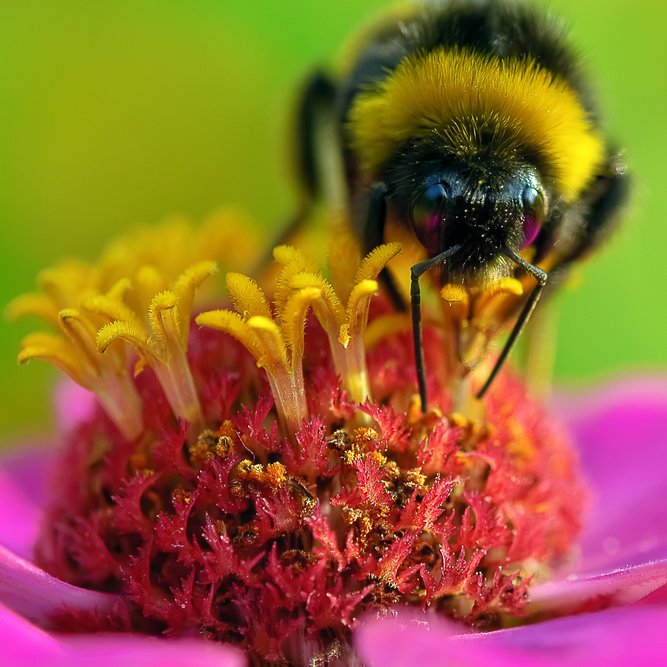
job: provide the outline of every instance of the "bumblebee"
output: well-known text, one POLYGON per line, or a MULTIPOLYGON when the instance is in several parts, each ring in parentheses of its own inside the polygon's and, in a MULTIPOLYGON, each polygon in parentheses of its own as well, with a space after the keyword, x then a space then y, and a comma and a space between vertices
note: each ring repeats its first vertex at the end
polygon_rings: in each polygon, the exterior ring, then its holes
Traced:
MULTIPOLYGON (((611 227, 628 192, 628 177, 621 155, 607 143, 602 131, 599 114, 578 59, 559 24, 536 9, 516 2, 492 0, 443 0, 415 6, 389 18, 368 33, 344 75, 335 80, 321 72, 314 75, 305 89, 299 116, 299 169, 306 194, 302 214, 316 201, 326 197, 329 176, 323 153, 334 150, 340 163, 346 203, 354 227, 367 251, 385 241, 388 227, 397 225, 412 232, 425 253, 410 269, 410 294, 416 369, 423 410, 427 403, 421 327, 421 277, 428 272, 441 284, 456 283, 469 287, 525 273, 533 277, 533 286, 511 318, 515 320, 503 348, 478 397, 486 392, 534 309, 547 283, 596 246, 611 227)), ((389 273, 382 276, 392 298, 406 306, 389 273)))

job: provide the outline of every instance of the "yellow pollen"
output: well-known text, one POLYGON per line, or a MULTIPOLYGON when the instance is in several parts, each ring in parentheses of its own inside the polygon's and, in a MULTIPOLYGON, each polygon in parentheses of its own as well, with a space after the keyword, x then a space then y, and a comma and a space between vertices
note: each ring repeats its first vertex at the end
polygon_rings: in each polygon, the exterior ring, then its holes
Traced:
MULTIPOLYGON (((321 290, 310 285, 287 293, 284 288, 280 300, 275 299, 271 308, 262 289, 249 277, 233 273, 227 275, 227 286, 236 311, 223 310, 207 311, 196 317, 197 324, 222 331, 236 338, 255 358, 258 366, 265 369, 272 391, 283 430, 291 437, 297 432, 308 415, 305 394, 302 365, 303 361, 305 320, 309 309, 321 295, 321 290)), ((283 277, 278 282, 285 282, 283 277)))

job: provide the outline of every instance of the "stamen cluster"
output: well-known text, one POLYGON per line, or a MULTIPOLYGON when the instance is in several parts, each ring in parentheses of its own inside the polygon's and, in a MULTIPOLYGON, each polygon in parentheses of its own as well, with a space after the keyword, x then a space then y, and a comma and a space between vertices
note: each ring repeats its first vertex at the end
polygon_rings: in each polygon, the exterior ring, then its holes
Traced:
MULTIPOLYGON (((147 323, 139 319, 132 279, 117 300, 128 308, 127 316, 95 323, 87 356, 99 365, 115 347, 127 357, 115 361, 132 389, 136 411, 132 428, 100 399, 94 415, 70 433, 56 475, 57 490, 37 548, 41 565, 74 584, 123 594, 128 603, 112 618, 76 619, 77 627, 133 629, 146 632, 199 635, 244 646, 256 660, 301 663, 325 654, 331 662, 347 643, 349 631, 365 612, 403 603, 431 607, 480 627, 497 627, 524 612, 530 584, 544 577, 550 565, 565 557, 577 532, 583 489, 569 445, 542 409, 527 396, 521 383, 506 373, 488 393, 477 417, 462 414, 447 378, 447 330, 430 324, 424 329, 431 411, 423 415, 417 401, 410 333, 380 296, 376 277, 399 248, 388 244, 363 259, 353 252, 325 278, 303 254, 290 247, 277 248, 278 276, 271 294, 242 273, 226 274, 232 308, 190 315, 194 287, 215 268, 198 256, 190 268, 179 267, 148 300, 147 323)), ((100 294, 88 294, 80 308, 99 317, 107 311, 92 308, 100 294)), ((64 629, 72 621, 65 615, 55 621, 64 629)))

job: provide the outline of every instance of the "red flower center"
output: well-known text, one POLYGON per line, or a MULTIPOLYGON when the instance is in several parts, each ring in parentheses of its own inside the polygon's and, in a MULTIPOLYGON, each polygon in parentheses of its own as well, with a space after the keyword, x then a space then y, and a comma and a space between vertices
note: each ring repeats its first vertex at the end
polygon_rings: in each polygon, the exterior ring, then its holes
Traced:
MULTIPOLYGON (((135 380, 143 406, 143 432, 133 440, 126 439, 100 408, 94 419, 70 433, 57 475, 57 491, 39 542, 39 560, 51 573, 82 586, 123 593, 131 604, 124 624, 145 632, 198 633, 216 640, 241 644, 258 660, 304 660, 304 651, 314 655, 347 638, 349 630, 365 611, 402 603, 434 607, 477 627, 498 627, 509 616, 521 615, 531 581, 544 577, 546 568, 566 556, 579 527, 584 488, 569 444, 542 408, 527 396, 521 383, 505 374, 485 397, 486 418, 476 421, 451 412, 452 399, 434 371, 429 377, 429 395, 437 409, 423 416, 414 406, 414 367, 408 333, 394 334, 372 347, 367 357, 372 398, 359 407, 348 400, 334 371, 325 334, 314 318, 308 320, 303 375, 309 416, 292 439, 281 435, 271 393, 263 372, 240 344, 219 331, 191 329, 188 361, 201 402, 205 427, 177 420, 152 369, 148 368, 135 380)), ((441 368, 445 348, 440 331, 426 328, 425 343, 429 368, 441 368)))

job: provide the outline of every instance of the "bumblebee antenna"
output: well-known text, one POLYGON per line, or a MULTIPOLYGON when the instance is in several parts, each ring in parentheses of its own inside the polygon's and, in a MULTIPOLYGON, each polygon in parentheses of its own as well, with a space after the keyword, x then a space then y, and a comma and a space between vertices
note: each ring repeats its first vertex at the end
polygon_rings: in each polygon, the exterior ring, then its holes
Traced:
POLYGON ((536 306, 538 301, 547 282, 548 274, 543 270, 531 264, 525 260, 518 254, 509 248, 503 248, 503 254, 517 264, 536 279, 537 283, 523 307, 519 316, 503 348, 503 349, 486 381, 477 394, 477 398, 480 399, 484 396, 503 365, 536 306))
POLYGON ((427 392, 425 374, 423 346, 423 336, 421 318, 421 292, 419 282, 420 277, 427 271, 436 266, 442 264, 460 249, 461 245, 456 245, 440 254, 411 266, 411 286, 410 290, 413 340, 415 359, 415 363, 422 413, 427 412, 427 392))

